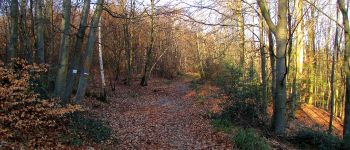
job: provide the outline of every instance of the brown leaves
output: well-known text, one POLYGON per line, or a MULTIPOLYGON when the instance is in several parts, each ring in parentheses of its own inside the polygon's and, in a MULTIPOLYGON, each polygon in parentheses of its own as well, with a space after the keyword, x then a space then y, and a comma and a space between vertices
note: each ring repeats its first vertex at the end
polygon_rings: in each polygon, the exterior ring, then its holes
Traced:
MULTIPOLYGON (((123 86, 119 86, 116 93, 111 94, 114 95, 109 98, 110 102, 108 105, 104 104, 100 107, 92 109, 91 110, 96 117, 106 120, 116 133, 119 144, 114 146, 112 141, 110 147, 114 149, 231 149, 229 138, 220 133, 218 133, 211 127, 209 119, 202 115, 213 106, 211 104, 207 106, 197 104, 196 98, 189 96, 191 91, 187 82, 183 80, 175 81, 170 84, 165 82, 161 79, 152 79, 148 87, 140 87, 136 85, 129 87, 123 86)), ((88 100, 84 103, 91 107, 100 102, 88 100)))
POLYGON ((29 65, 23 60, 17 60, 17 58, 11 66, 6 66, 2 63, 0 63, 0 120, 0 141, 5 141, 9 142, 8 145, 16 145, 15 143, 21 143, 20 145, 27 143, 25 147, 38 146, 45 146, 55 143, 57 145, 57 139, 53 136, 49 136, 49 134, 57 133, 57 129, 63 131, 59 123, 63 118, 65 114, 68 114, 73 112, 82 110, 79 105, 69 105, 66 107, 59 105, 57 100, 53 99, 44 100, 39 98, 39 94, 36 93, 31 89, 30 80, 39 78, 41 72, 46 72, 47 70, 44 65, 29 65))

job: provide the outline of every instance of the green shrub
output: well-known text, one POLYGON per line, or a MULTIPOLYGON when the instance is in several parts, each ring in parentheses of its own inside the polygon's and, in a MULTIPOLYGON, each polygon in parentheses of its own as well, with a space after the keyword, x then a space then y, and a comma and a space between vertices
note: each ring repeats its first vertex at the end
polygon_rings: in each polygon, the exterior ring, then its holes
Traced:
POLYGON ((242 68, 236 67, 235 65, 229 64, 225 64, 225 66, 223 70, 218 77, 214 80, 217 85, 224 90, 225 93, 229 95, 232 99, 238 100, 253 99, 257 101, 259 101, 260 95, 260 85, 257 80, 256 78, 252 77, 246 78, 248 77, 243 77, 243 72, 242 68))
POLYGON ((321 150, 334 150, 341 149, 342 147, 342 142, 336 137, 330 134, 325 133, 321 131, 315 131, 310 129, 306 129, 304 130, 300 130, 292 139, 293 142, 299 145, 302 149, 309 148, 313 148, 321 150))
POLYGON ((231 64, 225 64, 225 68, 215 81, 215 82, 226 94, 230 96, 230 103, 229 101, 230 106, 223 111, 218 118, 226 119, 237 124, 246 126, 248 125, 259 126, 263 125, 266 116, 262 116, 261 109, 262 104, 259 98, 260 96, 260 85, 254 77, 248 77, 243 77, 243 73, 242 69, 231 64))
POLYGON ((243 150, 268 150, 270 149, 265 138, 258 135, 254 133, 255 132, 251 129, 246 129, 248 130, 242 130, 234 137, 233 138, 234 143, 237 148, 243 150))

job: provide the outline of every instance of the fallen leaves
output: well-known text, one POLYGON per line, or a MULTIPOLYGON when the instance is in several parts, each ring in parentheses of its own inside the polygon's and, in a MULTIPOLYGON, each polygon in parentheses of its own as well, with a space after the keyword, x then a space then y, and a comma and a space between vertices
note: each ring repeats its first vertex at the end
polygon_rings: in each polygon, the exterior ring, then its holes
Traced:
POLYGON ((160 79, 153 79, 150 83, 150 87, 140 87, 137 85, 132 85, 131 87, 123 86, 118 87, 117 92, 110 95, 109 100, 109 104, 102 104, 102 106, 97 108, 93 108, 94 103, 101 103, 89 99, 84 102, 87 106, 91 108, 92 115, 96 117, 101 118, 109 123, 116 133, 118 144, 112 143, 100 146, 103 147, 112 147, 118 149, 231 149, 230 139, 223 134, 216 132, 212 127, 209 119, 203 116, 203 113, 207 111, 211 106, 207 105, 198 105, 194 97, 188 96, 192 91, 189 87, 189 82, 185 80, 175 81, 169 84, 160 79))
POLYGON ((33 82, 40 77, 40 73, 47 71, 44 65, 31 65, 22 60, 16 60, 11 66, 7 66, 0 63, 0 117, 0 144, 1 142, 0 149, 4 148, 9 149, 21 149, 24 147, 27 149, 34 148, 53 147, 60 144, 57 136, 65 131, 62 125, 64 114, 68 114, 80 110, 80 106, 76 105, 69 105, 67 108, 58 104, 58 100, 52 99, 46 100, 39 98, 39 94, 34 91, 33 82))

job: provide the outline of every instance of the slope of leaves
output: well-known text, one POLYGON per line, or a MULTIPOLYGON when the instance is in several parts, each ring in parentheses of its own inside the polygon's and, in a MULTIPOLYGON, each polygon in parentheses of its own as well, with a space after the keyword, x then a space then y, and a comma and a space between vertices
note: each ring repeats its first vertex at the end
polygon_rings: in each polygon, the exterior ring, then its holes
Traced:
POLYGON ((30 147, 34 148, 43 147, 50 147, 60 144, 56 136, 52 136, 51 134, 56 135, 60 132, 64 131, 62 124, 65 122, 65 115, 81 109, 79 105, 71 105, 63 106, 59 105, 57 100, 51 99, 41 99, 39 94, 33 92, 33 89, 36 85, 35 81, 44 73, 48 70, 45 65, 30 65, 23 60, 16 59, 11 65, 5 65, 4 63, 0 62, 0 120, 0 134, 1 146, 14 149, 21 147, 30 147))

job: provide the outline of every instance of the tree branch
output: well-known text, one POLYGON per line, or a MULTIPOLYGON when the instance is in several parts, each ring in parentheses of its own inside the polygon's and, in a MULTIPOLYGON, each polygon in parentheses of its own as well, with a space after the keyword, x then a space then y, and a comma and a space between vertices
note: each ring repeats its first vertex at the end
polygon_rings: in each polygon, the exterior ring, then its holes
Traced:
POLYGON ((271 18, 270 15, 269 10, 268 12, 266 1, 264 0, 259 0, 257 1, 262 14, 266 21, 269 27, 272 32, 276 33, 277 28, 275 24, 273 23, 271 18))

